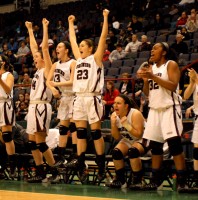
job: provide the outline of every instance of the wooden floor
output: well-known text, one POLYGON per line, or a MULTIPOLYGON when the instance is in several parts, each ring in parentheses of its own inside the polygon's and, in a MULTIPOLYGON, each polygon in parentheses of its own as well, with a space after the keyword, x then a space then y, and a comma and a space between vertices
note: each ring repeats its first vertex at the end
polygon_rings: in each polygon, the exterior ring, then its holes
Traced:
POLYGON ((26 192, 10 191, 0 190, 0 200, 43 200, 66 200, 64 199, 71 200, 109 200, 107 199, 112 200, 114 199, 110 198, 106 198, 92 197, 85 196, 83 197, 79 196, 63 195, 54 194, 50 194, 34 193, 26 192))

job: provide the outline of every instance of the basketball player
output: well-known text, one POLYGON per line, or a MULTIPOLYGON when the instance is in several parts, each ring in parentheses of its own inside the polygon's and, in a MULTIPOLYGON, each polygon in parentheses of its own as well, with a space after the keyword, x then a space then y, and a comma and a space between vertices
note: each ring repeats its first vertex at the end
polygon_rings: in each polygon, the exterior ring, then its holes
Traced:
POLYGON ((114 111, 111 116, 111 134, 116 140, 120 140, 114 149, 112 153, 113 160, 115 168, 116 177, 113 181, 108 187, 115 188, 125 188, 127 187, 125 174, 124 157, 128 156, 130 161, 131 166, 133 173, 133 181, 131 187, 135 188, 142 185, 142 164, 140 158, 141 155, 145 153, 144 146, 140 143, 143 133, 145 120, 142 114, 138 109, 134 108, 133 102, 125 95, 121 94, 115 98, 114 103, 114 111))
POLYGON ((184 98, 185 100, 189 99, 192 94, 193 94, 193 102, 194 100, 193 110, 195 114, 194 129, 193 128, 192 140, 191 140, 194 145, 193 153, 194 163, 194 174, 195 184, 193 185, 193 189, 196 189, 198 192, 198 137, 197 133, 198 129, 198 75, 194 69, 192 68, 193 69, 188 69, 189 72, 188 73, 190 80, 189 84, 184 93, 184 98))
POLYGON ((7 57, 1 54, 0 59, 0 124, 2 135, 2 137, 5 143, 6 149, 8 155, 10 171, 9 176, 14 179, 15 173, 16 162, 15 147, 12 136, 12 127, 14 123, 15 125, 15 116, 14 112, 12 98, 13 100, 13 96, 14 77, 11 72, 12 70, 12 66, 11 66, 7 57))
MULTIPOLYGON (((60 119, 59 132, 60 133, 59 140, 58 153, 60 161, 56 164, 59 164, 57 165, 66 164, 64 157, 66 144, 67 144, 68 136, 68 134, 69 128, 72 135, 72 140, 75 140, 76 136, 76 129, 74 121, 70 123, 70 120, 72 120, 73 101, 74 95, 72 88, 73 82, 74 73, 76 61, 70 57, 71 51, 71 47, 69 43, 70 42, 64 41, 62 42, 61 42, 57 45, 56 50, 58 61, 54 63, 50 71, 47 81, 47 85, 53 93, 54 97, 60 97, 61 95, 60 104, 58 110, 57 118, 60 119), (56 89, 57 86, 59 90, 56 89), (59 92, 60 90, 61 94, 59 92)), ((73 146, 74 153, 76 153, 76 144, 74 141, 73 146)))
POLYGON ((147 185, 145 189, 154 190, 162 183, 161 179, 161 175, 160 168, 162 161, 163 148, 163 144, 167 141, 169 148, 170 153, 173 157, 175 165, 177 171, 177 175, 178 191, 181 192, 185 191, 187 188, 186 183, 186 171, 185 160, 180 136, 183 128, 182 124, 181 99, 178 93, 178 85, 180 77, 180 73, 179 68, 177 63, 172 59, 174 54, 169 47, 167 43, 164 42, 160 43, 156 43, 153 47, 151 51, 151 56, 150 61, 156 63, 152 65, 140 68, 137 73, 140 78, 143 78, 144 82, 143 92, 149 97, 149 106, 150 108, 144 133, 143 138, 150 140, 150 146, 152 153, 152 179, 151 183, 147 185))
POLYGON ((96 162, 99 168, 97 179, 100 181, 105 178, 105 162, 104 145, 104 141, 101 132, 101 120, 103 113, 103 107, 101 95, 101 92, 104 86, 104 71, 102 61, 105 48, 106 39, 108 32, 108 17, 109 11, 105 9, 103 12, 104 20, 103 24, 102 31, 96 52, 94 54, 94 48, 93 41, 85 38, 80 44, 78 48, 74 27, 75 17, 72 15, 68 17, 69 27, 69 33, 70 41, 73 53, 77 61, 76 67, 74 75, 73 90, 75 92, 76 96, 74 100, 73 116, 77 129, 77 149, 78 161, 79 177, 82 182, 86 182, 88 177, 86 169, 85 160, 85 154, 87 145, 86 141, 87 137, 87 122, 90 124, 91 132, 95 147, 96 151, 96 162))
POLYGON ((36 165, 37 170, 36 171, 37 173, 35 177, 31 177, 27 182, 33 183, 42 182, 46 175, 44 171, 43 158, 42 156, 44 156, 49 166, 54 166, 55 162, 51 149, 50 150, 46 143, 46 138, 49 128, 51 118, 52 110, 50 103, 51 99, 52 99, 52 95, 51 91, 47 88, 46 84, 46 80, 50 70, 50 66, 52 65, 49 53, 48 46, 48 26, 49 22, 45 17, 42 21, 43 25, 43 33, 42 52, 40 52, 34 36, 31 22, 26 21, 25 24, 28 30, 29 35, 30 39, 30 45, 31 51, 33 55, 34 63, 37 69, 32 80, 30 95, 30 103, 27 116, 27 130, 26 130, 29 135, 29 143, 36 165))

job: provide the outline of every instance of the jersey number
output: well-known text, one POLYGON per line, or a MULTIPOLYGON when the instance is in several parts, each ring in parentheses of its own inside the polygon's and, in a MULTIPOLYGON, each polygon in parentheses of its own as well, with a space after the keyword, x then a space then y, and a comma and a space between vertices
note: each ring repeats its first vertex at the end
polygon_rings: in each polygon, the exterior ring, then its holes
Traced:
POLYGON ((60 75, 59 74, 55 74, 54 79, 55 82, 60 82, 60 75))
POLYGON ((159 85, 155 82, 153 80, 149 80, 149 90, 158 89, 159 89, 159 85))
POLYGON ((88 70, 86 69, 82 70, 78 70, 77 75, 77 80, 86 79, 88 79, 88 70))

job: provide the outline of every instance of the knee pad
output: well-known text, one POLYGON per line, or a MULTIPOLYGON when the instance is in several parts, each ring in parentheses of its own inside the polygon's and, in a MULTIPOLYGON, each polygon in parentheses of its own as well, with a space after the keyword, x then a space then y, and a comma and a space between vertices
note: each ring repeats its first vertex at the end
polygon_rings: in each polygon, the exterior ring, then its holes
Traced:
POLYGON ((76 126, 74 122, 71 122, 69 128, 71 133, 78 131, 77 130, 76 126))
POLYGON ((153 155, 163 155, 163 143, 161 143, 154 141, 150 141, 149 149, 150 147, 151 149, 151 151, 153 155))
POLYGON ((80 139, 87 139, 87 129, 85 128, 77 128, 77 138, 80 139))
POLYGON ((122 160, 123 159, 123 155, 121 151, 117 148, 115 148, 114 150, 113 148, 112 154, 112 158, 115 160, 122 160))
POLYGON ((101 138, 102 137, 101 130, 97 129, 98 130, 91 130, 91 135, 93 140, 97 140, 101 138))
POLYGON ((28 141, 28 144, 31 151, 37 150, 38 149, 37 145, 35 141, 28 141))
POLYGON ((130 148, 129 147, 128 154, 129 159, 132 159, 140 157, 140 153, 138 149, 134 147, 130 148))
POLYGON ((182 153, 183 151, 182 142, 181 144, 181 139, 178 135, 177 137, 171 138, 167 140, 169 148, 170 153, 172 156, 176 156, 182 153))
POLYGON ((46 143, 47 142, 41 142, 43 143, 39 143, 38 142, 37 147, 40 151, 41 152, 43 153, 48 150, 49 147, 48 146, 46 143))
POLYGON ((59 127, 59 131, 60 135, 63 135, 64 136, 65 134, 66 136, 69 130, 69 128, 65 126, 61 125, 59 127))
POLYGON ((12 132, 8 131, 6 132, 2 132, 2 137, 5 143, 11 142, 12 140, 12 132))
POLYGON ((194 147, 193 152, 193 158, 196 160, 198 160, 198 148, 196 147, 194 147))

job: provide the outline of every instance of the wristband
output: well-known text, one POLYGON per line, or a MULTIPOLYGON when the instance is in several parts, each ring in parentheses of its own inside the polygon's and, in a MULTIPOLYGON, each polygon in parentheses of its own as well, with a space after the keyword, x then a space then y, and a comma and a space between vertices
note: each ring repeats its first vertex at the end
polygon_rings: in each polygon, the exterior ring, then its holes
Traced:
POLYGON ((127 131, 131 132, 130 131, 132 130, 132 126, 129 124, 127 123, 122 126, 127 129, 127 131))

